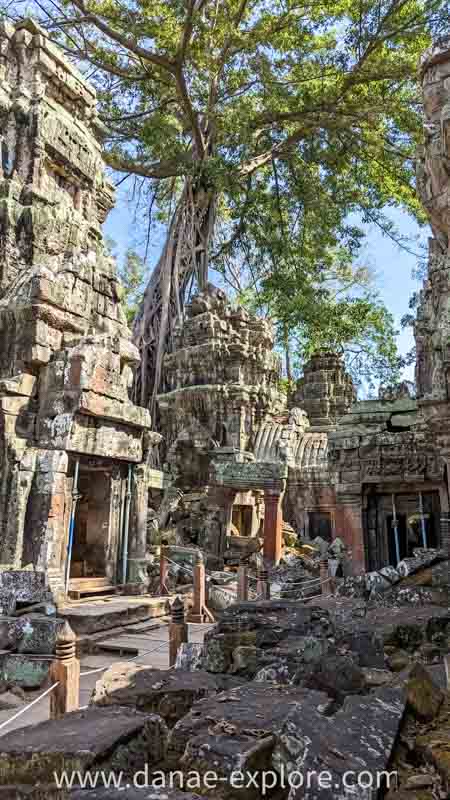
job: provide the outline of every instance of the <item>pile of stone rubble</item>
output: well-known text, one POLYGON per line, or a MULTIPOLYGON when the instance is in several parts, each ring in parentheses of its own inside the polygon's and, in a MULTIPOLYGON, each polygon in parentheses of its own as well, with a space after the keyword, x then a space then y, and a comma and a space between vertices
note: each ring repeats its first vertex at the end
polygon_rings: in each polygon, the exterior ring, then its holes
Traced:
POLYGON ((118 790, 76 790, 64 795, 52 783, 53 772, 63 769, 122 771, 127 777, 146 769, 149 780, 176 771, 181 787, 125 795, 170 800, 190 800, 198 796, 250 800, 265 796, 280 800, 338 800, 354 796, 360 800, 445 800, 450 789, 450 700, 444 663, 450 649, 450 616, 448 604, 396 605, 387 616, 385 608, 363 598, 342 598, 329 607, 288 600, 249 602, 226 608, 201 645, 182 645, 175 670, 162 671, 131 664, 115 664, 98 681, 88 709, 0 737, 0 798, 41 798, 44 785, 47 797, 95 800, 124 797, 118 790), (353 794, 342 788, 345 773, 364 774, 366 783, 386 770, 396 774, 391 787, 358 787, 353 794), (240 771, 257 774, 255 785, 235 787, 233 775, 240 771), (286 775, 309 775, 309 787, 290 786, 286 775), (263 796, 260 782, 264 772, 272 774, 273 787, 263 796), (332 789, 325 787, 313 776, 325 771, 332 773, 332 789), (212 773, 220 779, 211 789, 207 784, 212 773))

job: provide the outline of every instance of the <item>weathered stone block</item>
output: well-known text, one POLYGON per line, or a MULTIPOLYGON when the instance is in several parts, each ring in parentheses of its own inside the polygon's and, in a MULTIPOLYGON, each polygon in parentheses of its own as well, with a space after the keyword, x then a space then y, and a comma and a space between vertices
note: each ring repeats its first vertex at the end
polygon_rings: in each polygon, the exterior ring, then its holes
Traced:
POLYGON ((196 770, 202 775, 208 770, 214 770, 223 780, 215 791, 215 797, 260 797, 259 790, 234 788, 227 784, 234 770, 270 770, 272 766, 272 754, 278 738, 278 733, 295 707, 312 709, 319 717, 318 706, 327 705, 328 699, 326 695, 313 691, 267 683, 252 683, 195 704, 190 713, 180 720, 172 730, 170 736, 168 756, 170 764, 181 764, 183 771, 196 770))
POLYGON ((0 679, 6 682, 9 682, 24 689, 37 689, 43 686, 48 679, 51 662, 48 658, 40 658, 37 656, 14 654, 4 654, 0 656, 0 679))
POLYGON ((59 630, 64 624, 64 620, 39 614, 28 614, 16 619, 10 620, 9 626, 12 645, 19 653, 38 654, 49 655, 54 653, 56 639, 59 630))
POLYGON ((48 591, 44 572, 40 572, 29 570, 9 570, 0 572, 0 591, 12 591, 17 602, 40 602, 48 599, 48 591))
POLYGON ((128 708, 115 707, 73 712, 58 720, 51 720, 32 726, 13 731, 0 738, 0 784, 21 784, 52 783, 54 772, 78 770, 83 774, 90 768, 97 767, 101 768, 134 770, 143 769, 146 763, 151 765, 164 761, 167 742, 167 728, 161 718, 151 714, 144 714, 128 708))
POLYGON ((236 686, 239 682, 230 678, 215 676, 203 671, 186 671, 178 670, 170 672, 138 666, 134 664, 114 664, 103 676, 96 686, 90 702, 92 705, 103 706, 117 705, 137 708, 142 711, 156 713, 163 717, 169 726, 173 725, 190 710, 194 702, 222 691, 227 686, 236 686))
MULTIPOLYGON (((312 776, 311 784, 305 795, 305 787, 292 788, 289 794, 289 800, 299 800, 306 796, 310 800, 334 800, 338 795, 337 790, 343 788, 343 773, 353 771, 356 776, 366 772, 370 774, 376 787, 377 774, 387 768, 391 754, 405 710, 405 693, 402 689, 383 688, 366 697, 351 697, 346 699, 342 708, 330 716, 325 716, 307 702, 296 704, 284 721, 278 733, 273 755, 273 763, 280 773, 284 769, 286 775, 295 773, 312 776), (325 770, 332 775, 327 786, 320 785, 318 778, 325 770)), ((373 800, 378 796, 378 788, 372 788, 357 796, 373 800)))

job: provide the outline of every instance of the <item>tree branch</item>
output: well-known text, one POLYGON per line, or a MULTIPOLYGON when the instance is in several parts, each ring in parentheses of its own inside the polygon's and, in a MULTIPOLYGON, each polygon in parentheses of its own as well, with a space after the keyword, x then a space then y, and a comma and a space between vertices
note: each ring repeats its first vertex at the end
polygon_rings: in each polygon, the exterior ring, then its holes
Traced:
POLYGON ((187 154, 184 157, 180 155, 177 159, 146 164, 137 162, 134 158, 113 152, 106 152, 104 155, 106 161, 109 166, 118 171, 129 173, 147 178, 161 179, 180 176, 184 174, 187 168, 193 163, 191 155, 187 154))
POLYGON ((84 0, 71 0, 73 3, 95 27, 111 39, 119 44, 127 50, 146 61, 158 66, 172 74, 175 74, 175 65, 172 60, 142 47, 130 37, 122 34, 103 21, 99 16, 89 11, 86 7, 84 0))

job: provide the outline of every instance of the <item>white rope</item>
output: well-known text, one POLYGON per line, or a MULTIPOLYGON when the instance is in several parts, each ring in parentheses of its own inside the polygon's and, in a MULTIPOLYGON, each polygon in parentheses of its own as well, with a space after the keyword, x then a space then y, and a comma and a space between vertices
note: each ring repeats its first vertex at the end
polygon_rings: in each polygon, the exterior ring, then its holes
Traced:
POLYGON ((166 556, 165 555, 165 559, 168 563, 172 564, 178 568, 185 571, 187 573, 192 577, 193 577, 193 567, 189 568, 170 559, 166 556))
MULTIPOLYGON (((157 651, 164 647, 168 646, 168 642, 164 642, 159 645, 151 650, 145 651, 122 661, 113 663, 127 663, 132 662, 139 658, 157 651)), ((111 667, 111 663, 110 665, 100 667, 80 674, 80 678, 106 671, 111 667)))
POLYGON ((316 578, 307 580, 297 581, 285 581, 283 584, 283 581, 275 576, 266 580, 262 580, 258 576, 248 572, 248 577, 253 580, 259 581, 261 583, 269 583, 267 584, 275 583, 282 584, 287 587, 298 586, 304 586, 309 585, 314 583, 318 583, 322 580, 320 578, 316 578))
POLYGON ((26 712, 43 699, 53 691, 59 684, 59 681, 49 688, 42 694, 10 718, 1 724, 0 725, 0 730, 1 730, 10 724, 26 712))

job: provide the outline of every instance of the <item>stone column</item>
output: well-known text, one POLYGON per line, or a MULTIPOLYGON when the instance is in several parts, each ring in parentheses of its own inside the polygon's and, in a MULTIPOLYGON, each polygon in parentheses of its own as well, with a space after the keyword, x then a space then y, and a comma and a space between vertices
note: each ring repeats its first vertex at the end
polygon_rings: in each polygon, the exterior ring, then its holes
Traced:
POLYGON ((264 542, 263 551, 265 560, 274 564, 278 563, 282 554, 282 511, 280 499, 280 494, 266 491, 265 496, 264 535, 264 542))
POLYGON ((132 489, 132 510, 130 522, 130 555, 128 561, 128 577, 129 583, 145 583, 148 576, 146 571, 147 565, 146 557, 147 545, 148 494, 149 492, 147 471, 145 465, 140 465, 134 469, 132 489))
POLYGON ((47 451, 43 450, 38 453, 34 480, 31 489, 25 521, 23 559, 23 566, 32 562, 36 569, 51 574, 56 585, 58 580, 63 581, 67 555, 68 530, 65 530, 67 493, 67 478, 68 460, 67 453, 63 451, 47 451))

